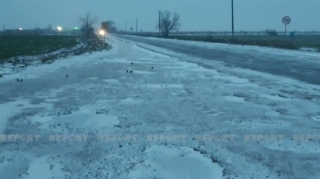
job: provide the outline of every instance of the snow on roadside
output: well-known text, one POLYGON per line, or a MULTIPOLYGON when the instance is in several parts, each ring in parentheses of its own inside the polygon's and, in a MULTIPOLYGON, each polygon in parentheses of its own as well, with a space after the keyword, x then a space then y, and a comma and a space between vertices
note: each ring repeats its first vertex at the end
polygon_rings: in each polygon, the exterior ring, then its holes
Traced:
POLYGON ((208 158, 203 156, 198 152, 197 152, 192 149, 183 147, 184 148, 175 148, 164 146, 152 146, 147 148, 144 155, 145 161, 134 168, 129 174, 129 179, 146 179, 155 178, 178 179, 192 179, 196 178, 207 179, 223 179, 223 169, 219 165, 214 163, 208 158))
POLYGON ((317 141, 293 141, 292 136, 299 134, 315 134, 311 138, 315 140, 319 134, 317 130, 319 111, 319 87, 291 81, 262 74, 240 71, 217 65, 218 63, 212 62, 212 70, 189 61, 202 62, 201 59, 173 54, 173 57, 146 50, 150 47, 123 41, 110 36, 109 40, 113 47, 109 52, 98 52, 56 61, 51 64, 27 68, 15 74, 9 75, 1 80, 3 98, 17 102, 2 102, 0 107, 14 111, 3 115, 9 121, 4 128, 11 134, 35 134, 40 136, 40 141, 28 142, 22 141, 1 143, 0 164, 15 172, 7 173, 0 170, 0 178, 37 178, 40 174, 44 178, 117 178, 121 179, 130 178, 248 178, 316 178, 320 173, 315 167, 320 158, 319 151, 312 149, 320 147, 317 141), (20 83, 14 82, 13 75, 23 75, 33 76, 20 83), (28 100, 21 111, 19 99, 28 100), (21 86, 24 93, 10 92, 21 86), (185 136, 181 141, 173 140, 176 136, 185 136), (306 170, 301 169, 313 162, 315 164, 306 170), (126 73, 127 68, 132 68, 133 73, 126 73), (224 140, 226 135, 235 136, 224 140), (157 136, 151 141, 149 135, 157 136), (38 172, 39 168, 47 173, 38 172), (275 134, 278 138, 272 140, 275 134), (67 72, 69 77, 64 77, 67 72))
POLYGON ((318 52, 320 49, 307 47, 303 47, 298 50, 302 51, 313 52, 318 52))
MULTIPOLYGON (((7 63, 0 65, 0 74, 4 74, 0 80, 0 82, 5 81, 13 80, 17 78, 30 79, 38 78, 40 76, 46 73, 51 73, 58 70, 62 68, 67 68, 73 66, 80 66, 86 63, 90 63, 90 60, 94 58, 103 58, 103 57, 105 53, 106 52, 102 51, 100 52, 96 52, 89 56, 89 54, 87 53, 80 56, 71 56, 59 59, 53 60, 55 61, 49 64, 35 63, 31 64, 26 67, 23 65, 17 65, 15 66, 11 64, 7 63), (38 67, 41 66, 40 68, 38 67)), ((108 53, 115 53, 115 49, 111 49, 108 53)))
POLYGON ((1 103, 0 106, 1 111, 0 116, 0 134, 4 133, 6 126, 10 118, 17 114, 21 112, 25 109, 36 108, 40 107, 46 109, 51 109, 52 107, 52 105, 48 103, 37 104, 33 104, 27 99, 15 99, 15 101, 5 103, 1 103))
POLYGON ((306 51, 308 52, 302 51, 290 50, 274 48, 270 47, 253 46, 245 45, 237 45, 229 44, 217 43, 205 42, 189 41, 173 39, 167 39, 152 37, 144 37, 149 39, 162 41, 173 42, 183 44, 193 45, 196 46, 209 49, 224 50, 240 51, 245 52, 265 53, 271 54, 274 55, 288 55, 294 57, 300 56, 319 57, 320 60, 320 53, 312 51, 306 51))
POLYGON ((52 160, 51 160, 49 156, 42 156, 44 157, 37 158, 33 160, 32 161, 26 173, 21 176, 21 179, 51 179, 53 178, 58 179, 62 179, 67 178, 70 174, 66 173, 68 172, 63 171, 63 167, 59 162, 52 160))

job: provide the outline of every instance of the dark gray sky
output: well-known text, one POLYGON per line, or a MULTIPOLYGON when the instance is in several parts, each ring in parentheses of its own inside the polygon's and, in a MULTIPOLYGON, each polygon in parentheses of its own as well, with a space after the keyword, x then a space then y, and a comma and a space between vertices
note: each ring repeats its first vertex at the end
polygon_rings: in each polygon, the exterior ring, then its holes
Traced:
MULTIPOLYGON (((4 24, 7 28, 30 28, 39 27, 44 28, 50 24, 54 27, 61 25, 65 27, 80 26, 77 22, 78 17, 89 11, 98 18, 98 22, 102 21, 111 20, 116 22, 117 27, 124 28, 125 21, 127 21, 127 27, 133 27, 135 30, 135 19, 139 18, 139 29, 146 31, 155 31, 159 10, 168 10, 177 12, 181 17, 181 26, 180 31, 218 31, 231 29, 231 0, 0 0, 0 25, 4 24)), ((288 30, 308 31, 315 30, 320 31, 320 0, 234 0, 235 4, 235 30, 250 30, 248 31, 271 29, 283 30, 284 26, 281 21, 283 16, 288 15, 292 18, 292 23, 288 26, 288 30)))

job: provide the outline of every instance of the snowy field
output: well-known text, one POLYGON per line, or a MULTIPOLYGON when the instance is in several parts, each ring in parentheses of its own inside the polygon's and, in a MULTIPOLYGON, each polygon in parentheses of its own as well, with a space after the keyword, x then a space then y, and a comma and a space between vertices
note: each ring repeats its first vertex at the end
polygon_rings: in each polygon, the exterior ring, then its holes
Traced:
MULTIPOLYGON (((0 70, 9 73, 0 79, 1 90, 0 117, 0 178, 16 179, 61 179, 66 178, 79 179, 98 178, 121 179, 190 179, 251 178, 255 179, 266 178, 296 178, 317 179, 320 175, 320 86, 313 85, 290 79, 239 68, 229 67, 220 62, 208 61, 179 54, 147 45, 139 44, 109 36, 106 40, 113 46, 111 50, 60 59, 50 64, 28 66, 27 68, 17 70, 7 65, 0 70), (17 78, 24 80, 18 82, 17 78)), ((253 53, 297 55, 303 59, 317 54, 255 47, 253 53)), ((248 53, 248 47, 215 45, 226 50, 236 50, 248 53)), ((180 42, 197 45, 209 48, 207 43, 197 42, 180 42)))
MULTIPOLYGON (((302 57, 305 61, 307 57, 313 57, 320 58, 320 54, 317 52, 310 49, 306 48, 301 51, 291 50, 286 50, 277 48, 269 47, 264 47, 248 45, 237 45, 221 43, 203 42, 195 41, 191 41, 172 39, 167 39, 152 37, 146 37, 149 39, 153 40, 157 40, 167 42, 173 42, 182 44, 186 44, 200 47, 208 49, 225 50, 227 50, 232 52, 253 53, 251 52, 260 53, 267 53, 271 55, 283 55, 295 57, 302 57), (311 51, 309 52, 304 52, 306 51, 311 51)), ((320 59, 319 62, 317 63, 320 63, 320 59)))

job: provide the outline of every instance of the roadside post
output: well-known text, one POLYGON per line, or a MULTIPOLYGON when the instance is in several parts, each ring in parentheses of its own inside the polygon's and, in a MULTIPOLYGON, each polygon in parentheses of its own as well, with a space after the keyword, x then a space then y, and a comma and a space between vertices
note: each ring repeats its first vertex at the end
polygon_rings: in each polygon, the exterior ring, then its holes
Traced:
POLYGON ((286 16, 282 18, 282 22, 285 26, 285 30, 284 37, 286 37, 287 25, 289 25, 291 21, 291 18, 288 16, 286 16))
POLYGON ((231 0, 231 4, 232 12, 231 17, 232 15, 232 37, 234 40, 234 2, 235 1, 231 0))

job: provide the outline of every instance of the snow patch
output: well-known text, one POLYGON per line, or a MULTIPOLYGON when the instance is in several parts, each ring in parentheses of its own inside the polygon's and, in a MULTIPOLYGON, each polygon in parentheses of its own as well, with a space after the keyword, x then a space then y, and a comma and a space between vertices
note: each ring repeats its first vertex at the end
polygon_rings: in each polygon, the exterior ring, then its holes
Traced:
POLYGON ((117 116, 111 115, 103 115, 99 114, 101 115, 95 115, 91 117, 83 123, 83 125, 92 127, 93 128, 98 126, 101 127, 112 127, 119 124, 119 121, 117 116))
POLYGON ((120 101, 121 103, 126 104, 138 104, 142 102, 139 100, 134 99, 130 97, 125 99, 124 99, 120 101))
POLYGON ((184 86, 181 84, 146 84, 146 85, 145 87, 158 89, 163 88, 181 88, 184 86))
POLYGON ((52 120, 52 117, 50 116, 33 116, 31 119, 32 122, 37 123, 42 123, 43 124, 48 122, 52 120))
POLYGON ((133 72, 136 74, 148 75, 155 74, 152 72, 148 71, 144 71, 134 70, 133 72))
POLYGON ((98 77, 90 77, 87 79, 92 80, 96 80, 100 78, 98 77))
POLYGON ((119 81, 115 79, 103 79, 105 80, 101 80, 108 83, 115 83, 115 84, 119 83, 119 81))
POLYGON ((163 146, 152 146, 147 148, 145 152, 145 159, 143 163, 135 167, 134 170, 129 173, 129 179, 144 179, 155 178, 178 179, 192 179, 196 178, 207 179, 222 179, 223 173, 223 169, 217 164, 212 162, 212 160, 206 157, 190 148, 183 147, 179 148, 175 148, 163 146))
POLYGON ((50 161, 49 156, 42 156, 44 157, 38 158, 36 159, 31 162, 29 167, 27 173, 22 176, 22 179, 53 179, 51 178, 60 179, 64 179, 68 174, 63 171, 63 167, 59 162, 55 161, 50 161))
POLYGON ((317 52, 320 50, 316 48, 304 47, 303 47, 298 50, 302 51, 313 52, 317 52))
POLYGON ((45 103, 37 104, 30 104, 30 101, 26 99, 17 99, 16 101, 12 102, 4 103, 0 104, 1 113, 0 114, 0 133, 2 133, 3 132, 10 117, 11 117, 20 112, 24 109, 26 108, 41 107, 49 109, 52 108, 52 104, 45 103))
POLYGON ((127 59, 119 58, 106 58, 108 59, 103 59, 104 62, 113 63, 127 63, 131 62, 127 59))

